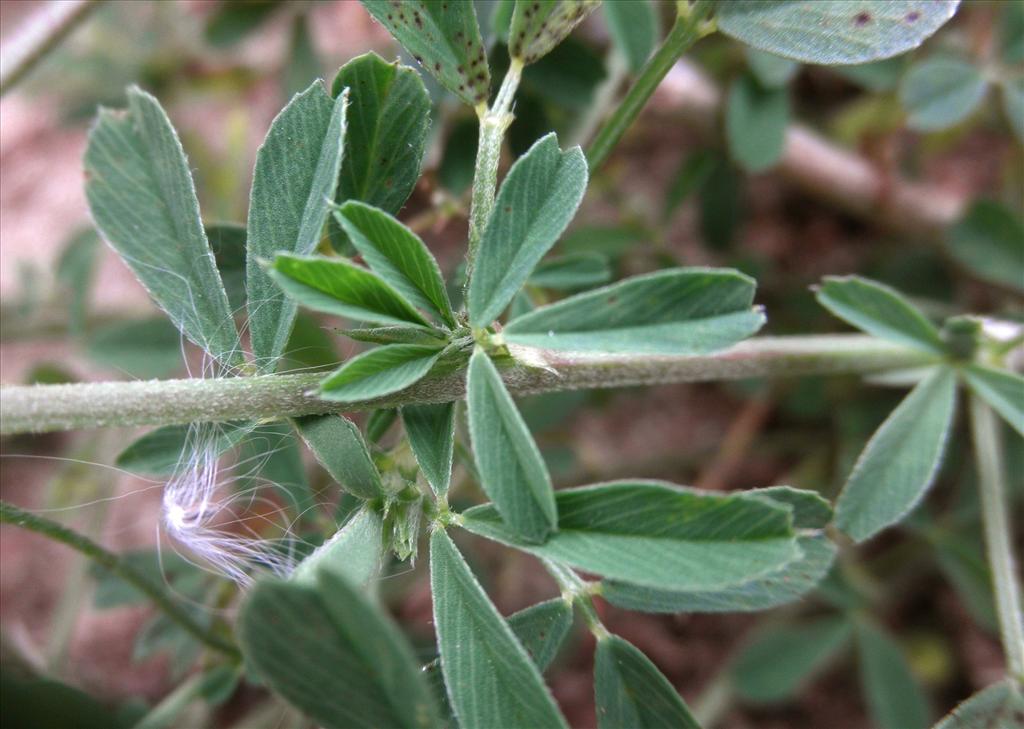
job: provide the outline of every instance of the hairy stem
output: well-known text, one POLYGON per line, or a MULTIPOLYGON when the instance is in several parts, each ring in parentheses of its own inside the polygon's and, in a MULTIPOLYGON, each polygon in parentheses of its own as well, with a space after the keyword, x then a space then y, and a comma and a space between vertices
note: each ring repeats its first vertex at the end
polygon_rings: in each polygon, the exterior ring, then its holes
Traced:
POLYGON ((1024 617, 1022 613, 1021 590, 1016 570, 1006 492, 1005 469, 1000 430, 993 410, 979 398, 972 395, 970 399, 970 415, 978 473, 983 525, 988 558, 991 570, 998 618, 1008 669, 1017 681, 1024 682, 1024 617))
POLYGON ((87 17, 89 13, 100 5, 104 0, 64 0, 43 5, 19 27, 7 45, 0 64, 0 96, 6 93, 20 81, 87 17))
POLYGON ((543 558, 541 562, 558 584, 564 599, 579 610, 593 635, 599 640, 607 638, 610 634, 599 618, 592 598, 593 592, 590 585, 582 579, 570 568, 550 559, 543 558))
MULTIPOLYGON (((56 385, 0 386, 0 434, 58 431, 100 427, 178 424, 253 419, 272 419, 333 412, 354 412, 419 403, 439 403, 461 399, 465 393, 464 373, 460 371, 429 377, 402 391, 382 398, 346 404, 320 400, 314 390, 324 374, 269 375, 227 378, 95 383, 56 385)), ((518 395, 577 389, 610 388, 643 385, 832 374, 869 374, 916 367, 934 362, 934 356, 863 335, 757 337, 715 354, 692 356, 643 356, 571 354, 511 347, 520 362, 502 370, 509 390, 518 395)))
POLYGON ((587 151, 587 158, 591 173, 601 166, 628 128, 639 114, 659 84, 679 57, 693 45, 705 32, 705 19, 711 8, 711 4, 705 0, 698 0, 691 4, 679 2, 676 21, 660 47, 649 59, 637 77, 634 83, 616 110, 605 122, 587 151))
POLYGON ((477 155, 472 190, 468 248, 466 260, 466 279, 468 283, 482 235, 492 211, 496 193, 498 169, 504 135, 514 117, 511 112, 512 102, 519 84, 523 67, 522 61, 513 58, 492 106, 488 108, 481 106, 478 110, 480 125, 477 155))
POLYGON ((240 659, 238 649, 225 639, 213 634, 195 622, 191 616, 161 587, 116 555, 90 539, 56 522, 31 513, 6 502, 0 500, 0 523, 9 523, 32 531, 64 544, 79 552, 130 584, 148 597, 166 616, 208 647, 234 659, 240 659))

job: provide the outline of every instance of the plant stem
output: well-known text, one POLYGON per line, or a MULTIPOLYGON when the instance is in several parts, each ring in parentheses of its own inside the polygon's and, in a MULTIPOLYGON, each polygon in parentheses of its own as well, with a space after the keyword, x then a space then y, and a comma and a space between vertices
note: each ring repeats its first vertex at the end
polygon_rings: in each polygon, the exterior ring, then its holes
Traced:
POLYGON ((84 555, 130 584, 145 595, 169 618, 205 645, 235 660, 241 659, 238 649, 228 641, 211 633, 201 626, 170 597, 163 587, 152 582, 149 578, 116 555, 90 539, 56 522, 31 513, 6 502, 0 500, 0 523, 9 523, 32 531, 64 544, 84 555))
POLYGON ((978 473, 983 526, 989 563, 991 568, 996 607, 1008 669, 1018 682, 1024 682, 1024 616, 1022 609, 1020 584, 1016 572, 1012 543, 1011 527, 1007 507, 1005 468, 1000 430, 993 410, 979 398, 973 395, 970 398, 970 415, 978 473))
POLYGON ((558 584, 564 600, 579 609, 592 634, 600 641, 607 638, 611 635, 600 619, 593 603, 591 585, 583 580, 569 568, 549 559, 541 558, 542 563, 558 584))
POLYGON ((513 100, 521 78, 523 61, 513 58, 491 107, 477 107, 480 124, 478 146, 472 191, 468 246, 466 261, 466 279, 468 285, 479 244, 493 208, 496 193, 498 168, 500 160, 503 138, 514 117, 511 111, 513 100))
POLYGON ((698 0, 693 3, 676 2, 678 10, 676 21, 661 45, 646 63, 618 108, 604 124, 586 152, 591 173, 602 165, 628 128, 633 122, 677 59, 705 34, 705 19, 711 8, 711 3, 706 0, 698 0))
POLYGON ((7 46, 0 65, 0 97, 20 81, 87 17, 89 13, 100 5, 103 0, 65 0, 46 4, 30 16, 14 34, 7 46))
MULTIPOLYGON (((400 392, 385 397, 354 403, 335 403, 319 399, 314 390, 324 375, 319 373, 204 379, 17 386, 0 386, 0 435, 103 427, 178 424, 253 419, 274 419, 332 412, 353 412, 418 403, 439 403, 462 399, 465 391, 464 372, 460 371, 429 377, 400 392)), ((512 394, 521 395, 567 390, 755 378, 835 374, 867 374, 922 366, 935 361, 935 356, 863 335, 757 337, 715 354, 692 356, 649 356, 570 354, 514 348, 513 354, 530 355, 522 358, 545 366, 517 364, 503 369, 503 377, 512 394)))

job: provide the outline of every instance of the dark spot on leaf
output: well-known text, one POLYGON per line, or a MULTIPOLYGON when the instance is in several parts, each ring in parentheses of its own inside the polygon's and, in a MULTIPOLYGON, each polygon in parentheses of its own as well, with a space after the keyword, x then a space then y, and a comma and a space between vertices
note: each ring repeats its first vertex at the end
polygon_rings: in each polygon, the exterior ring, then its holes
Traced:
POLYGON ((868 24, 872 19, 871 14, 865 11, 862 11, 855 16, 854 21, 858 27, 862 27, 868 24))
POLYGON ((510 206, 505 206, 504 211, 507 213, 511 213, 512 209, 512 207, 510 206))
POLYGON ((906 15, 906 20, 911 23, 915 22, 920 19, 921 15, 920 12, 915 10, 910 12, 906 15))
POLYGON ((482 82, 486 80, 486 76, 483 72, 479 72, 476 76, 476 80, 482 82))
POLYGON ((440 62, 435 62, 434 67, 434 69, 436 73, 440 73, 442 67, 440 62))
POLYGON ((613 295, 608 298, 607 301, 608 304, 616 304, 619 298, 617 295, 613 295))

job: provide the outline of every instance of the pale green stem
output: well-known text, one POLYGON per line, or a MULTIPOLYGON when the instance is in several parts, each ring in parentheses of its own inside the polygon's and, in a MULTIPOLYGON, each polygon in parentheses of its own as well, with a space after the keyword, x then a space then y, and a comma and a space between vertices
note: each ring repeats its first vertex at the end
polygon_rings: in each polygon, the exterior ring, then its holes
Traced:
POLYGON ((8 523, 35 532, 66 545, 89 558, 146 595, 166 616, 208 647, 237 660, 240 656, 238 649, 225 639, 211 633, 197 623, 163 588, 116 555, 90 539, 58 523, 31 513, 6 502, 0 500, 0 523, 8 523))
POLYGON ((201 673, 192 676, 178 686, 132 726, 132 729, 165 729, 173 725, 190 704, 200 698, 204 687, 204 677, 201 673))
MULTIPOLYGON (((47 432, 87 428, 276 419, 331 412, 344 413, 411 404, 448 402, 461 399, 466 391, 463 371, 426 378, 401 392, 378 399, 346 404, 324 401, 317 396, 316 388, 323 375, 317 373, 226 378, 17 386, 0 386, 0 434, 47 432)), ((713 354, 693 356, 562 354, 539 349, 527 352, 530 362, 543 362, 544 367, 519 363, 504 369, 502 375, 512 394, 523 395, 565 390, 813 375, 869 374, 916 367, 936 361, 933 355, 862 335, 758 337, 713 354)))
POLYGON ((704 729, 712 729, 729 709, 732 704, 734 696, 730 673, 727 667, 719 671, 708 686, 703 691, 693 706, 693 716, 704 729))
POLYGON ((602 165, 623 135, 639 114, 662 80, 676 62, 693 44, 707 33, 706 19, 712 4, 706 0, 698 0, 692 4, 681 1, 677 2, 678 12, 676 21, 661 45, 648 60, 619 106, 603 125, 587 151, 588 164, 592 173, 602 165))
POLYGON ((466 281, 470 278, 479 244, 493 208, 497 185, 497 175, 504 135, 515 116, 511 112, 513 100, 520 81, 523 65, 521 60, 511 59, 508 70, 491 107, 481 106, 477 108, 480 126, 477 155, 472 190, 468 248, 466 260, 466 281))
POLYGON ((1011 527, 1008 511, 1005 478, 1005 464, 998 421, 992 409, 979 398, 971 394, 970 399, 970 415, 978 472, 983 525, 988 558, 992 576, 998 620, 1009 673, 1020 682, 1024 682, 1024 617, 1022 613, 1021 590, 1015 564, 1011 527))
POLYGON ((594 591, 591 584, 583 580, 569 568, 550 559, 542 558, 542 563, 558 584, 564 600, 579 609, 592 634, 599 640, 607 639, 611 634, 600 620, 593 602, 594 591))

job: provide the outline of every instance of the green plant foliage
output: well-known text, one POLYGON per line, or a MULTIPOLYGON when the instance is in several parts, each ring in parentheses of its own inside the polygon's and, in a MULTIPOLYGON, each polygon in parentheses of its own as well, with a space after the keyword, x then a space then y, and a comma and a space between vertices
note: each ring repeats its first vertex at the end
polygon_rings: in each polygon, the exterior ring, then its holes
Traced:
POLYGON ((573 622, 573 607, 564 599, 556 598, 532 606, 511 615, 507 620, 509 626, 531 659, 541 671, 545 670, 555 658, 569 632, 573 622))
POLYGON ((635 74, 639 72, 654 49, 658 39, 659 24, 657 12, 653 4, 648 0, 626 1, 626 2, 610 0, 602 3, 602 9, 613 43, 625 59, 630 72, 635 74))
POLYGON ((446 88, 472 107, 487 102, 489 92, 490 73, 473 2, 433 2, 426 0, 360 0, 368 12, 389 31, 417 62, 446 88))
POLYGON ((509 32, 509 51, 512 58, 526 64, 532 64, 550 52, 565 39, 580 22, 600 4, 600 0, 516 0, 509 32))
POLYGON ((710 590, 734 586, 765 575, 800 557, 794 534, 789 510, 766 499, 739 494, 727 496, 690 490, 661 482, 623 481, 556 491, 558 530, 539 546, 525 542, 503 523, 496 509, 491 504, 471 508, 464 513, 464 528, 479 535, 614 580, 665 590, 710 590))
POLYGON ((329 572, 346 580, 355 587, 364 588, 380 574, 383 551, 383 528, 381 516, 371 508, 363 508, 357 513, 327 541, 302 561, 288 579, 293 583, 316 587, 319 572, 329 572))
POLYGON ((246 279, 249 322, 253 353, 258 366, 266 371, 274 368, 287 343, 296 313, 296 302, 287 299, 264 267, 264 262, 280 252, 303 255, 312 253, 319 243, 337 184, 346 130, 346 97, 332 99, 320 81, 316 81, 304 92, 294 97, 274 121, 257 155, 249 206, 246 279), (308 140, 307 144, 295 144, 296 139, 308 140))
POLYGON ((182 340, 178 330, 166 318, 158 316, 144 319, 115 322, 98 327, 88 336, 85 349, 89 358, 98 364, 111 368, 135 378, 149 378, 165 376, 182 366, 182 340))
POLYGON ((472 447, 482 486, 515 536, 531 543, 543 542, 556 528, 557 514, 550 476, 534 440, 506 388, 496 367, 485 353, 478 350, 471 357, 467 374, 467 404, 472 447))
POLYGON ((595 660, 595 695, 599 729, 618 729, 622 727, 635 727, 639 729, 700 729, 700 726, 674 688, 653 663, 637 648, 618 636, 611 635, 597 641, 595 660))
POLYGON ((959 0, 836 0, 809 3, 801 0, 745 0, 741 2, 718 2, 716 15, 718 27, 723 33, 761 50, 806 63, 833 65, 863 63, 897 55, 916 47, 952 17, 959 4, 959 0))
POLYGON ((296 256, 280 253, 268 269, 270 275, 287 295, 309 308, 357 321, 388 325, 430 326, 420 313, 384 280, 375 274, 346 260, 316 256, 296 256))
POLYGON ((991 728, 1020 729, 1024 726, 1024 696, 1014 679, 1007 679, 985 688, 958 705, 952 712, 938 723, 933 729, 966 729, 991 728))
POLYGON ((766 497, 771 501, 787 505, 792 509, 794 526, 801 529, 824 529, 830 522, 833 515, 831 505, 817 492, 799 489, 788 486, 776 486, 752 490, 750 494, 766 497))
POLYGON ((276 11, 284 6, 283 0, 252 0, 242 3, 224 0, 209 17, 205 25, 204 34, 206 41, 215 47, 224 48, 230 47, 243 40, 263 25, 276 11))
POLYGON ((529 285, 544 288, 570 291, 588 288, 605 283, 611 279, 612 273, 608 257, 602 253, 590 252, 579 252, 546 259, 537 266, 528 281, 529 285))
POLYGON ((227 366, 241 362, 239 340, 224 288, 200 220, 199 208, 187 160, 172 125, 156 99, 135 86, 128 91, 128 111, 103 110, 91 132, 85 156, 86 194, 94 221, 106 240, 114 247, 152 297, 184 335, 227 366))
POLYGON ((914 677, 899 647, 890 637, 874 626, 862 622, 857 625, 856 635, 859 656, 861 682, 872 717, 879 729, 926 729, 930 724, 930 713, 926 698, 914 677))
POLYGON ((418 464, 435 494, 442 499, 446 496, 450 484, 453 462, 455 435, 455 403, 442 403, 438 404, 410 405, 400 409, 404 427, 418 464))
POLYGON ((482 237, 479 253, 468 289, 467 303, 472 327, 485 327, 496 319, 526 282, 537 264, 554 244, 573 217, 580 203, 587 184, 587 164, 582 152, 577 146, 564 152, 559 149, 557 137, 550 133, 538 141, 512 166, 496 198, 493 213, 482 237))
POLYGON ((803 556, 765 575, 731 587, 701 591, 675 591, 654 589, 616 581, 603 581, 600 594, 610 603, 624 609, 658 613, 697 613, 748 612, 765 610, 797 601, 815 588, 832 568, 836 554, 836 547, 826 536, 800 536, 796 542, 803 556))
POLYGON ((970 207, 964 217, 948 230, 944 239, 946 250, 972 274, 983 280, 1024 292, 1024 222, 1011 210, 995 201, 979 200, 970 207))
POLYGON ((760 84, 767 89, 784 88, 799 71, 799 64, 789 59, 761 51, 751 47, 747 47, 746 54, 749 67, 760 84))
POLYGON ((545 685, 538 669, 476 580, 465 561, 447 535, 439 529, 430 538, 430 561, 431 585, 434 601, 434 619, 447 691, 460 726, 464 729, 490 729, 497 727, 528 729, 563 728, 567 726, 545 685))
POLYGON ((851 624, 845 617, 828 617, 798 624, 767 628, 759 632, 737 657, 731 667, 732 682, 740 697, 747 701, 765 703, 782 701, 797 693, 808 680, 817 673, 847 645, 853 633, 851 624))
POLYGON ((320 77, 322 72, 321 61, 317 54, 309 28, 309 13, 302 13, 294 16, 292 20, 289 44, 288 60, 283 72, 283 86, 286 100, 306 89, 312 82, 320 77))
MULTIPOLYGON (((192 425, 171 425, 157 428, 136 439, 117 455, 114 463, 117 467, 138 475, 161 477, 169 476, 178 468, 184 464, 183 459, 187 458, 191 448, 195 447, 196 433, 192 425)), ((238 444, 251 428, 250 424, 240 421, 219 424, 212 432, 214 436, 213 442, 207 445, 219 453, 223 453, 238 444)))
POLYGON ((932 483, 940 466, 955 408, 956 374, 944 366, 936 370, 918 384, 890 415, 873 436, 858 459, 836 503, 836 524, 843 531, 859 542, 868 539, 882 529, 898 522, 918 503, 932 483))
POLYGON ((378 327, 339 330, 342 334, 356 341, 377 344, 416 344, 435 347, 444 347, 448 342, 447 336, 442 330, 428 329, 416 326, 386 326, 378 327))
POLYGON ((51 679, 18 677, 9 669, 0 674, 0 705, 5 723, 13 727, 68 727, 73 726, 77 729, 128 729, 134 725, 134 718, 108 707, 84 692, 66 684, 51 679))
POLYGON ((603 288, 574 296, 518 317, 508 324, 502 332, 507 342, 557 350, 660 354, 700 354, 725 348, 755 333, 764 323, 764 314, 752 306, 756 282, 733 269, 669 269, 631 278, 603 288))
POLYGON ((244 310, 247 298, 246 287, 246 274, 247 238, 245 226, 229 223, 205 224, 205 231, 226 292, 231 310, 236 313, 244 310))
POLYGON ((411 194, 419 177, 430 125, 430 98, 416 70, 396 63, 388 63, 372 52, 351 59, 340 68, 332 83, 332 96, 339 97, 345 89, 349 89, 349 116, 360 121, 348 128, 345 136, 344 155, 336 196, 338 204, 350 200, 357 200, 395 215, 411 194))
POLYGON ((319 570, 316 575, 316 587, 273 580, 260 581, 249 593, 241 609, 238 626, 239 638, 250 664, 271 687, 327 729, 349 729, 381 727, 433 729, 437 724, 437 710, 409 645, 396 626, 356 588, 332 571, 319 570))
POLYGON ((988 85, 980 69, 968 62, 954 58, 932 57, 912 66, 900 85, 900 99, 908 114, 907 124, 911 128, 924 131, 941 130, 954 125, 965 119, 978 107, 985 95, 988 85))
POLYGON ((455 327, 455 319, 438 264, 423 242, 410 230, 385 212, 360 202, 347 202, 336 214, 337 219, 368 266, 405 298, 449 326, 455 327))
POLYGON ((372 500, 385 495, 380 475, 374 464, 358 427, 345 417, 332 415, 297 417, 294 422, 300 434, 318 461, 334 479, 351 493, 362 499, 372 500))
POLYGON ((243 484, 250 483, 257 487, 268 485, 280 494, 299 524, 306 524, 316 511, 316 502, 306 475, 299 444, 299 440, 287 422, 278 422, 260 424, 248 432, 242 442, 240 459, 247 467, 247 473, 241 480, 243 484))
POLYGON ((351 359, 321 382, 319 394, 323 399, 341 402, 354 402, 371 399, 398 392, 421 379, 426 375, 441 356, 442 350, 435 347, 416 345, 395 344, 384 346, 364 352, 351 359))
POLYGON ((1001 87, 1002 105, 1007 121, 1020 142, 1024 145, 1024 76, 1002 80, 1001 87))
POLYGON ((726 126, 726 138, 730 153, 737 163, 750 172, 761 172, 774 166, 781 158, 785 144, 786 129, 789 121, 789 106, 788 97, 784 89, 764 89, 751 75, 743 75, 732 84, 727 99, 725 116, 726 126))
POLYGON ((56 277, 68 290, 69 327, 74 337, 85 334, 88 303, 95 274, 100 239, 94 229, 86 228, 74 234, 62 250, 56 266, 56 277))
POLYGON ((817 292, 818 302, 838 317, 869 334, 940 355, 945 354, 945 348, 937 328, 930 322, 897 291, 885 285, 856 276, 841 277, 827 277, 817 292))
POLYGON ((1019 433, 1024 437, 1024 377, 1007 371, 1003 371, 979 365, 969 365, 961 370, 962 376, 971 389, 995 410, 1019 433))

